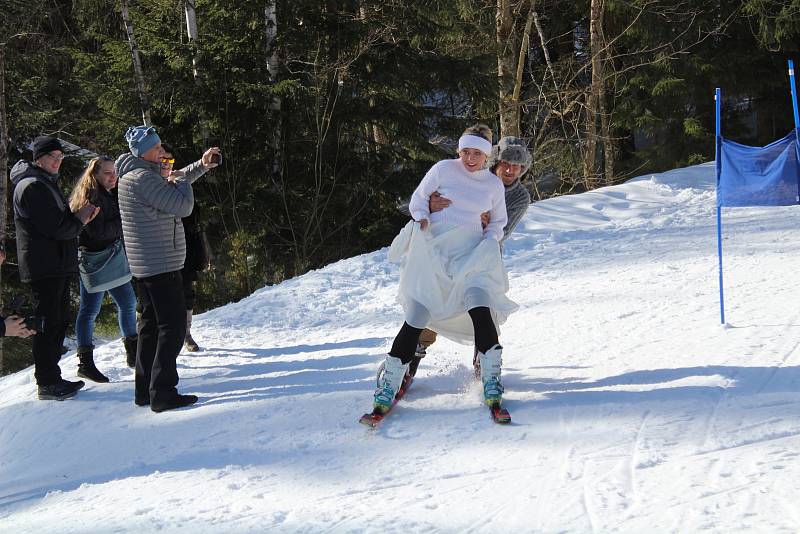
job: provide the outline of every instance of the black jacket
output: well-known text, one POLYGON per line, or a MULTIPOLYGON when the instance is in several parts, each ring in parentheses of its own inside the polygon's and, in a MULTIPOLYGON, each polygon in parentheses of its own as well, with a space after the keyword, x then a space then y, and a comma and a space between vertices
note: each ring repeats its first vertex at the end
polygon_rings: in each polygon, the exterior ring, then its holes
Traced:
POLYGON ((13 198, 14 216, 19 267, 21 281, 27 283, 46 278, 69 276, 77 273, 77 238, 83 227, 82 223, 70 210, 66 200, 56 184, 57 177, 49 174, 38 167, 26 161, 18 161, 11 170, 10 178, 15 187, 13 198))
POLYGON ((209 260, 209 256, 201 230, 197 222, 197 209, 196 206, 191 215, 182 219, 184 228, 186 244, 186 257, 183 270, 182 271, 184 278, 194 281, 198 279, 198 273, 204 271, 208 266, 209 260))
POLYGON ((79 237, 79 246, 93 252, 99 252, 123 237, 122 224, 118 202, 116 189, 109 192, 103 188, 99 188, 92 191, 89 196, 89 202, 100 209, 98 215, 84 227, 79 237))

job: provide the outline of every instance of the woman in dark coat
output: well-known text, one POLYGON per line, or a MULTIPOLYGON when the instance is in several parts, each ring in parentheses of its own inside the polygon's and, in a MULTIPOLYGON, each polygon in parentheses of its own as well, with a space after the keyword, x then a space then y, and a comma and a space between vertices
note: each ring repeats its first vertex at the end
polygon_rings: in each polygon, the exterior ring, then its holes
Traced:
MULTIPOLYGON (((122 225, 116 191, 117 179, 113 159, 106 157, 93 158, 74 189, 69 201, 71 209, 76 210, 88 203, 100 207, 98 215, 84 227, 79 237, 79 251, 98 252, 113 246, 122 239, 122 225)), ((108 378, 97 369, 93 360, 93 336, 95 321, 101 307, 106 291, 89 292, 81 279, 80 284, 80 304, 75 327, 78 345, 78 354, 79 360, 78 375, 96 382, 109 382, 108 378)), ((137 337, 135 312, 136 298, 131 282, 129 281, 107 291, 116 305, 117 309, 119 327, 123 337, 127 363, 130 368, 135 365, 137 337)))

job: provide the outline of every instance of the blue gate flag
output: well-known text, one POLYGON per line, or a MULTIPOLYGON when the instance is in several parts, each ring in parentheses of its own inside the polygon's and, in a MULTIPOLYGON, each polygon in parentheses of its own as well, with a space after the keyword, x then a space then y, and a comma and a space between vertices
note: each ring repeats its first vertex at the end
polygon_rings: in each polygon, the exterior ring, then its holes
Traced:
POLYGON ((753 147, 741 144, 719 137, 721 164, 717 193, 717 204, 721 207, 768 206, 778 206, 797 205, 800 201, 800 164, 798 160, 798 145, 797 128, 783 138, 763 147, 753 147))

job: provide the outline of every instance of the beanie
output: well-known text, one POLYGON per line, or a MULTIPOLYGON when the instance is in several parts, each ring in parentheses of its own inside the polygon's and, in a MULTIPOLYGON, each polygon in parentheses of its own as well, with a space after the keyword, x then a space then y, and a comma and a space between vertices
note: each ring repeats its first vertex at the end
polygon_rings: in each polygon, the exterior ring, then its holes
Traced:
POLYGON ((128 143, 131 152, 134 156, 139 157, 161 141, 154 127, 145 125, 141 126, 130 126, 125 134, 125 138, 128 143))
POLYGON ((50 136, 40 136, 35 138, 31 146, 31 148, 33 155, 33 161, 37 160, 41 157, 55 150, 63 151, 63 148, 58 139, 50 136))
POLYGON ((520 165, 522 169, 520 176, 524 174, 530 168, 532 161, 532 157, 524 140, 517 137, 507 136, 500 139, 497 145, 493 147, 491 156, 489 158, 487 164, 489 168, 494 168, 501 160, 507 163, 520 165))

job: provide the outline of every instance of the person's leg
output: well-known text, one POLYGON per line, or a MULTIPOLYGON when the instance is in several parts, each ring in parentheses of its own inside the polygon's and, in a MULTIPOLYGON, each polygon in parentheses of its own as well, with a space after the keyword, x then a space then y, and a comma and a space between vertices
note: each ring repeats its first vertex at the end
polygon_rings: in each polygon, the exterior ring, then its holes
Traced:
POLYGON ((178 395, 176 387, 179 379, 175 362, 185 339, 185 311, 180 270, 152 277, 148 280, 150 299, 155 313, 158 335, 149 388, 151 407, 155 412, 180 406, 183 397, 193 397, 178 395))
POLYGON ((413 327, 405 322, 394 340, 389 355, 397 358, 401 360, 403 364, 407 364, 411 362, 415 354, 417 342, 423 329, 413 327))
POLYGON ((58 364, 66 331, 69 312, 69 280, 66 276, 35 281, 31 285, 36 316, 41 319, 42 329, 33 339, 33 353, 35 365, 35 376, 38 387, 38 398, 44 400, 62 400, 74 396, 84 385, 84 381, 67 381, 62 379, 58 364))
POLYGON ((135 360, 135 404, 140 405, 150 405, 150 398, 149 387, 158 339, 158 333, 154 307, 151 301, 151 294, 154 289, 147 283, 147 279, 142 279, 138 281, 139 297, 139 303, 141 311, 137 325, 138 342, 137 347, 137 354, 135 360))
POLYGON ((118 324, 123 338, 123 343, 126 355, 126 363, 128 367, 134 368, 136 363, 136 355, 138 340, 136 312, 138 304, 133 284, 133 280, 109 291, 117 307, 118 324))
POLYGON ((131 283, 129 282, 108 291, 117 308, 117 314, 120 331, 123 337, 137 336, 136 325, 136 296, 131 283))
MULTIPOLYGON (((193 311, 196 293, 194 280, 191 279, 191 274, 183 278, 183 288, 186 312, 186 328, 185 343, 186 349, 190 352, 195 352, 200 349, 198 345, 191 335, 191 327, 193 315, 193 311)), ((183 270, 181 275, 187 270, 183 270)))
POLYGON ((61 373, 58 363, 61 355, 61 344, 63 338, 59 341, 60 326, 63 302, 63 296, 66 286, 66 278, 48 278, 35 281, 30 284, 33 300, 34 312, 37 317, 41 319, 43 329, 34 336, 32 346, 33 357, 35 365, 35 377, 37 385, 44 386, 60 383, 61 373))
POLYGON ((379 373, 379 383, 374 395, 373 406, 375 410, 384 413, 391 409, 394 399, 404 382, 409 365, 415 358, 415 352, 419 336, 422 329, 414 327, 405 322, 394 340, 392 346, 383 363, 382 369, 379 373))
POLYGON ((475 345, 479 352, 485 352, 498 343, 498 334, 491 315, 490 309, 486 307, 471 308, 468 312, 473 324, 475 339, 475 345))
POLYGON ((502 363, 502 348, 499 344, 497 332, 489 307, 478 307, 468 310, 473 323, 475 334, 475 342, 480 363, 480 374, 484 389, 484 397, 487 404, 498 407, 502 399, 503 387, 500 382, 502 363))
POLYGON ((419 337, 418 344, 422 347, 423 351, 433 344, 437 338, 437 333, 434 331, 426 328, 421 331, 421 333, 419 337))
POLYGON ((75 329, 78 347, 93 347, 93 334, 96 318, 101 308, 102 300, 105 292, 89 293, 82 282, 83 281, 79 281, 80 293, 80 299, 79 310, 76 318, 75 329))
POLYGON ((100 309, 105 292, 89 293, 80 280, 80 300, 79 311, 76 319, 75 328, 78 342, 77 353, 79 361, 77 372, 77 376, 99 383, 108 383, 110 379, 97 369, 93 357, 93 336, 95 321, 100 309))

